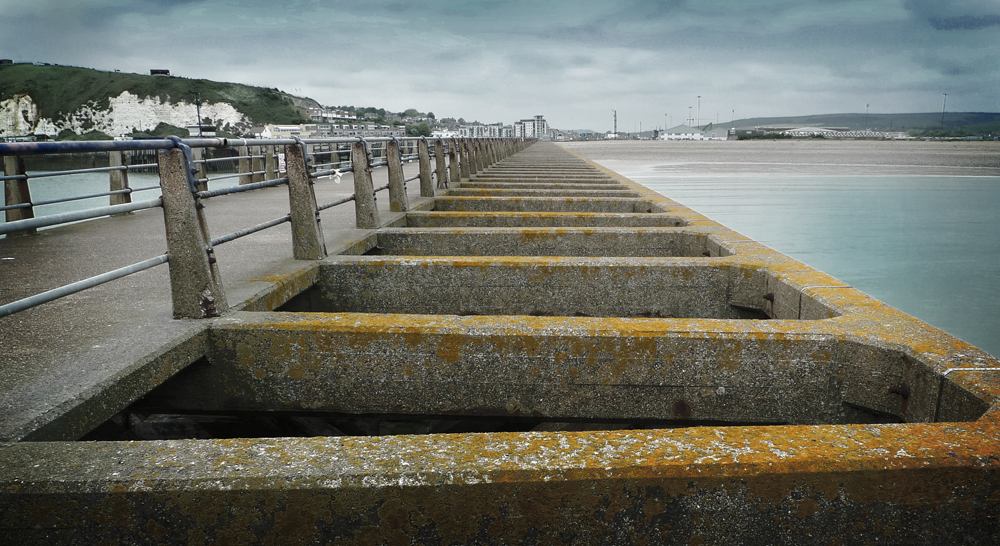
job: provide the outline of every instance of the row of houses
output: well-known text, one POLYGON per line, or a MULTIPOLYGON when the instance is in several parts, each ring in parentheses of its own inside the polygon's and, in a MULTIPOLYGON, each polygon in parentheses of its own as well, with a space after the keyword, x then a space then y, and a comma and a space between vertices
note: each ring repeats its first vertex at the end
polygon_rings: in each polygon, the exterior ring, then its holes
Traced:
POLYGON ((484 124, 477 122, 470 124, 462 125, 457 132, 457 136, 477 138, 501 137, 506 138, 536 138, 540 140, 549 140, 551 131, 543 115, 536 115, 531 118, 523 119, 507 126, 502 123, 484 124))
POLYGON ((324 138, 357 137, 367 138, 382 137, 405 137, 405 126, 348 123, 336 124, 321 124, 287 125, 270 125, 255 127, 250 130, 251 138, 271 139, 299 137, 300 138, 324 138))

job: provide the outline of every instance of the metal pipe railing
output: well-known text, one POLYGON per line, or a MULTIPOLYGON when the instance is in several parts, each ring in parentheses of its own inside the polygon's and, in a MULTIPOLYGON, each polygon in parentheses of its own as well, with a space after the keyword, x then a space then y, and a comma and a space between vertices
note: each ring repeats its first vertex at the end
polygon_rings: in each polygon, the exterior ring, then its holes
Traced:
MULTIPOLYGON (((29 189, 25 202, 4 204, 0 211, 31 210, 36 206, 109 196, 120 196, 160 188, 164 192, 161 197, 143 202, 118 204, 84 210, 11 221, 0 225, 1 235, 156 207, 164 207, 169 230, 172 216, 187 207, 191 214, 200 218, 204 214, 199 200, 287 184, 290 193, 302 191, 316 179, 354 172, 355 194, 321 205, 316 204, 314 195, 305 201, 305 208, 294 199, 291 213, 217 238, 208 238, 205 221, 185 222, 183 229, 201 229, 207 245, 203 250, 209 254, 208 268, 216 268, 213 247, 289 222, 293 224, 293 237, 299 237, 296 223, 312 223, 319 238, 308 244, 322 245, 322 233, 318 229, 318 212, 355 201, 358 227, 362 227, 362 209, 375 220, 365 219, 365 226, 379 226, 374 198, 378 192, 389 189, 391 200, 412 181, 422 179, 422 195, 430 177, 445 177, 443 186, 447 187, 448 175, 457 165, 475 161, 472 172, 484 168, 497 159, 488 139, 431 139, 441 147, 432 151, 424 137, 327 138, 323 139, 246 139, 204 138, 182 139, 173 137, 136 141, 54 142, 32 143, 0 143, 0 155, 18 155, 142 151, 158 150, 162 152, 159 163, 122 166, 120 153, 111 166, 30 174, 20 167, 2 177, 2 181, 28 185, 31 179, 106 172, 112 175, 112 190, 105 192, 31 202, 29 189), (125 177, 123 189, 114 189, 114 174, 145 168, 161 168, 168 164, 168 171, 159 171, 160 185, 142 188, 129 188, 125 177), (279 169, 275 154, 277 146, 284 146, 288 171, 285 177, 211 190, 194 188, 210 181, 275 175, 279 169), (204 176, 204 167, 210 164, 242 161, 239 173, 213 177, 204 176), (252 151, 235 156, 202 159, 202 151, 195 157, 192 151, 204 148, 222 149, 243 146, 252 151), (376 188, 371 185, 370 169, 382 166, 390 166, 390 183, 376 188), (403 179, 398 167, 414 161, 420 161, 420 174, 403 179), (439 153, 452 164, 432 169, 426 158, 438 158, 439 153), (312 165, 309 159, 325 155, 340 160, 312 165), (253 153, 250 146, 271 146, 261 155, 253 153), (200 167, 202 178, 191 176, 200 167), (368 194, 363 203, 357 196, 368 194), (316 144, 329 149, 315 149, 316 144), (389 164, 390 160, 399 164, 395 167, 389 164), (336 169, 319 169, 335 165, 336 169), (252 163, 256 169, 246 169, 252 163)), ((0 307, 0 316, 20 311, 169 261, 170 253, 80 281, 0 307)), ((174 317, 212 316, 226 310, 225 295, 215 279, 203 291, 186 279, 176 280, 172 275, 171 283, 187 283, 188 290, 174 290, 174 317), (196 311, 186 310, 177 293, 196 295, 196 311), (210 299, 214 304, 204 308, 206 294, 215 294, 210 299)), ((296 241, 295 256, 301 260, 325 256, 325 249, 301 251, 296 241)), ((181 260, 196 259, 178 267, 189 273, 192 262, 197 270, 197 253, 180 252, 181 260)), ((524 140, 517 140, 518 145, 509 149, 518 149, 524 140)), ((217 272, 209 276, 218 280, 217 272)))
POLYGON ((160 256, 143 261, 76 282, 26 298, 0 306, 0 318, 9 315, 70 295, 151 268, 169 261, 169 256, 165 254, 160 256))
POLYGON ((93 208, 80 211, 69 212, 22 220, 13 221, 0 224, 0 235, 41 228, 61 224, 147 209, 162 206, 162 198, 142 202, 93 208))

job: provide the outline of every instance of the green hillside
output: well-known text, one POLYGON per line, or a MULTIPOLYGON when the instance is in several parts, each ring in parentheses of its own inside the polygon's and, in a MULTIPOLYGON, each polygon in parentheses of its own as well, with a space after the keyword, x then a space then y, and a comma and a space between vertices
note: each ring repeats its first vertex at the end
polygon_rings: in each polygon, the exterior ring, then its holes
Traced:
POLYGON ((162 100, 193 102, 196 93, 200 94, 202 103, 228 102, 251 119, 254 124, 275 123, 299 123, 304 121, 298 109, 279 90, 199 79, 152 76, 138 74, 100 71, 91 69, 60 66, 37 66, 30 64, 14 64, 0 67, 0 100, 8 99, 17 94, 28 94, 39 107, 41 117, 58 121, 91 101, 95 101, 100 107, 108 108, 110 97, 119 96, 124 90, 140 97, 158 97, 162 100))

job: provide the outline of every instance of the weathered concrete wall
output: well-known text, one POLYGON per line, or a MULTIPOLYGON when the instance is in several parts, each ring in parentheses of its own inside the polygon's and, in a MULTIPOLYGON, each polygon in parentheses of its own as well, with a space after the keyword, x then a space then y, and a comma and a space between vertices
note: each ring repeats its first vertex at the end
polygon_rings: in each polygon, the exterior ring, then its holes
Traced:
POLYGON ((409 212, 406 216, 406 226, 411 227, 535 227, 543 226, 562 227, 584 227, 588 226, 625 227, 655 226, 674 227, 687 225, 686 221, 677 216, 658 214, 607 213, 511 212, 481 212, 475 213, 431 211, 409 212))
POLYGON ((485 211, 542 212, 594 212, 617 213, 641 213, 664 212, 648 201, 632 198, 616 198, 528 197, 500 199, 489 197, 465 197, 458 196, 435 198, 435 211, 485 211))
POLYGON ((903 544, 995 543, 1000 536, 996 510, 999 496, 995 439, 999 431, 992 422, 951 428, 947 433, 935 425, 699 428, 665 431, 438 435, 361 438, 262 439, 120 443, 17 444, 0 449, 0 465, 8 477, 0 501, 0 524, 17 544, 144 542, 199 544, 237 542, 382 544, 411 542, 507 544, 524 542, 764 544, 806 542, 828 544, 879 542, 903 544))
POLYGON ((730 278, 743 277, 743 273, 724 265, 716 266, 705 264, 706 258, 677 258, 668 265, 657 259, 629 258, 512 257, 428 257, 416 262, 409 257, 345 256, 321 264, 317 285, 323 302, 317 311, 436 314, 636 317, 711 318, 751 318, 755 316, 730 305, 730 293, 738 290, 752 293, 739 298, 744 307, 764 313, 767 303, 764 283, 731 285, 730 278))
POLYGON ((379 231, 377 253, 382 255, 441 256, 477 256, 481 255, 504 256, 577 256, 677 257, 702 257, 709 251, 709 234, 687 232, 673 228, 565 228, 559 229, 543 228, 459 228, 453 229, 425 228, 420 230, 404 229, 384 229, 379 231))
MULTIPOLYGON (((586 419, 629 421, 657 421, 666 424, 723 423, 825 424, 894 421, 935 421, 941 378, 899 352, 817 334, 815 325, 787 321, 742 323, 716 320, 669 321, 610 318, 463 317, 343 313, 339 314, 252 314, 230 318, 212 330, 210 364, 185 371, 170 388, 171 405, 182 411, 314 411, 452 416, 521 416, 547 420, 586 419), (904 382, 912 389, 906 400, 890 391, 904 382)), ((967 394, 961 419, 976 420, 988 406, 967 394)))

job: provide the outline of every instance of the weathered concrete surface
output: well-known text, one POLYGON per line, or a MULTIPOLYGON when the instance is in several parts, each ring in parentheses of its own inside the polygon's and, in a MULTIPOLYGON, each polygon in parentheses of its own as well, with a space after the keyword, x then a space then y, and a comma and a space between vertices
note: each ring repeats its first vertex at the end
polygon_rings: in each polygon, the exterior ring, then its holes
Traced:
POLYGON ((316 311, 435 314, 570 316, 700 318, 751 318, 730 302, 739 301, 742 307, 766 313, 772 305, 765 297, 767 287, 764 282, 750 283, 742 279, 764 279, 725 263, 717 266, 705 264, 706 258, 676 258, 670 265, 657 258, 495 257, 427 257, 416 261, 408 256, 344 256, 321 264, 317 286, 322 303, 316 311))
POLYGON ((663 431, 498 434, 124 443, 17 444, 0 449, 6 494, 0 497, 0 523, 18 544, 149 542, 200 544, 221 542, 326 543, 460 543, 509 544, 531 540, 553 543, 640 543, 687 542, 721 544, 826 543, 993 543, 998 538, 996 425, 990 421, 945 429, 936 425, 704 428, 663 431))
POLYGON ((435 198, 435 211, 471 211, 558 212, 648 213, 661 211, 643 199, 610 197, 600 198, 564 197, 519 197, 501 198, 466 196, 448 196, 435 198))
POLYGON ((654 226, 674 227, 686 225, 684 220, 675 216, 655 214, 609 213, 523 212, 481 212, 477 213, 430 211, 412 212, 406 215, 405 225, 411 227, 518 227, 557 226, 568 227, 591 226, 625 227, 654 226))
MULTIPOLYGON (((143 541, 176 542, 514 543, 518 542, 699 543, 995 543, 1000 540, 1000 457, 997 403, 1000 364, 989 355, 605 170, 658 209, 640 214, 481 213, 488 221, 570 222, 628 220, 642 216, 708 239, 709 257, 564 259, 466 258, 466 264, 551 267, 560 261, 624 271, 646 261, 665 272, 726 270, 727 305, 758 306, 774 320, 422 315, 357 313, 233 313, 212 322, 202 341, 209 365, 189 369, 198 389, 220 381, 226 387, 198 403, 303 409, 307 406, 376 411, 384 404, 414 404, 412 411, 452 411, 469 395, 488 408, 578 416, 641 414, 700 420, 738 410, 763 422, 817 422, 822 412, 834 422, 859 422, 858 415, 881 415, 902 423, 712 427, 606 432, 558 432, 340 438, 4 444, 0 451, 0 526, 19 543, 143 541), (654 396, 618 395, 631 388, 655 392, 654 396), (769 399, 758 389, 764 384, 775 387, 769 399), (727 408, 729 393, 741 399, 727 408)), ((334 256, 304 270, 277 276, 271 285, 288 294, 322 279, 325 268, 359 271, 426 267, 442 276, 462 269, 462 258, 373 256, 357 259, 334 256)), ((476 213, 411 213, 388 220, 396 228, 418 229, 416 218, 476 223, 476 213)), ((357 254, 376 247, 379 233, 369 230, 341 247, 357 254)), ((556 156, 553 147, 536 144, 515 159, 556 156)), ((266 310, 283 298, 258 295, 254 309, 266 310)))
POLYGON ((496 228, 426 228, 418 230, 399 228, 386 228, 378 231, 376 253, 384 255, 491 256, 596 256, 701 257, 709 252, 710 235, 671 228, 496 228))

